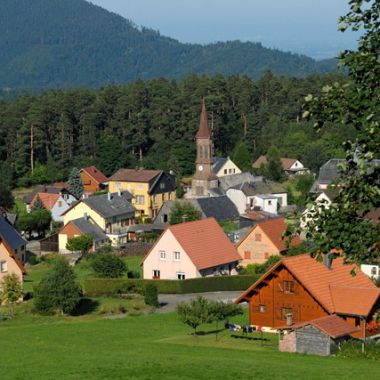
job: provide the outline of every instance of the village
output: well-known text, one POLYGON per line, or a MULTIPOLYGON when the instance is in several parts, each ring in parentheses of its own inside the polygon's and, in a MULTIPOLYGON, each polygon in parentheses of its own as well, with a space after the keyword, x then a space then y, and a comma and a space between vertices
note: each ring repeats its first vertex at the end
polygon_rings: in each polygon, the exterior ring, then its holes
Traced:
MULTIPOLYGON (((226 328, 234 332, 279 334, 278 349, 282 351, 326 355, 336 354, 344 341, 359 340, 364 344, 380 337, 380 266, 378 260, 360 267, 345 264, 339 252, 332 252, 319 260, 310 256, 306 234, 316 209, 330 206, 339 190, 335 183, 339 175, 338 167, 342 160, 331 159, 322 166, 310 189, 315 202, 310 206, 302 208, 289 204, 287 191, 281 183, 269 180, 254 173, 268 162, 264 155, 252 164, 252 171, 243 173, 229 157, 214 157, 212 133, 206 108, 203 101, 198 130, 195 137, 196 151, 195 173, 191 181, 176 180, 174 173, 161 170, 145 170, 141 168, 121 168, 108 178, 94 166, 73 170, 74 175, 67 182, 39 185, 23 197, 25 215, 46 211, 51 217, 47 225, 40 230, 28 229, 17 231, 14 225, 17 217, 4 211, 0 221, 1 280, 7 285, 7 278, 16 278, 20 286, 37 263, 53 261, 56 256, 65 257, 74 268, 92 256, 98 256, 99 266, 109 266, 109 272, 96 272, 104 279, 98 283, 87 278, 84 288, 86 294, 101 294, 109 296, 113 293, 102 288, 112 288, 113 277, 123 276, 123 262, 120 257, 140 261, 125 278, 125 287, 146 280, 146 293, 153 293, 152 300, 145 294, 145 304, 160 309, 158 294, 178 292, 176 283, 191 282, 181 290, 185 293, 198 293, 218 291, 241 291, 237 298, 228 300, 247 309, 247 320, 243 325, 227 323, 226 328), (294 222, 295 214, 300 218, 301 233, 290 236, 285 233, 294 222), (118 273, 117 262, 108 261, 105 256, 117 257, 121 262, 118 273), (193 279, 199 280, 197 284, 191 285, 193 279)), ((286 179, 294 180, 310 173, 297 159, 282 158, 280 162, 286 179)), ((200 295, 192 300, 194 308, 207 309, 207 300, 200 295)), ((367 214, 368 220, 376 226, 379 222, 379 208, 367 214)), ((231 316, 240 314, 240 310, 231 308, 231 316)), ((19 305, 23 296, 15 301, 19 305)))

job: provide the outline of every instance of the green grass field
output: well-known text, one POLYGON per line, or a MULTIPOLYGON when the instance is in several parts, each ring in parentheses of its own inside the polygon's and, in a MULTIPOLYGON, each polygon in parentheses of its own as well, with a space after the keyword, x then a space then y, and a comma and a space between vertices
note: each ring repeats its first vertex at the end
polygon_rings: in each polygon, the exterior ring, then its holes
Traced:
MULTIPOLYGON (((180 379, 312 379, 356 379, 377 379, 380 372, 380 363, 361 359, 348 359, 336 357, 321 357, 281 353, 277 352, 276 336, 272 334, 269 341, 262 342, 256 340, 234 339, 227 330, 219 335, 219 340, 215 342, 215 334, 210 334, 194 337, 190 335, 190 329, 179 321, 174 313, 168 314, 151 314, 112 320, 104 317, 39 317, 35 316, 18 318, 0 323, 1 361, 1 379, 180 379)), ((213 325, 206 328, 212 329, 213 325)))

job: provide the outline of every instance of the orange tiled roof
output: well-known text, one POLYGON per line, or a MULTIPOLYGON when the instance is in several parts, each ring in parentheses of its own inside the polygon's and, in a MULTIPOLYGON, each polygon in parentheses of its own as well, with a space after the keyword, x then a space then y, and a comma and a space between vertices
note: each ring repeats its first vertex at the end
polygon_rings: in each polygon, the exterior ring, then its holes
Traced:
POLYGON ((109 179, 111 181, 117 181, 140 182, 149 182, 153 179, 158 175, 160 174, 160 170, 154 170, 132 169, 119 169, 117 172, 112 175, 109 179))
POLYGON ((295 330, 303 327, 308 325, 312 325, 334 339, 340 337, 352 334, 358 330, 358 328, 354 327, 344 320, 337 315, 333 314, 334 315, 330 315, 322 317, 306 322, 299 323, 289 326, 280 327, 279 330, 295 330))
MULTIPOLYGON (((285 242, 282 238, 283 233, 287 230, 287 225, 284 218, 276 218, 255 224, 248 232, 244 239, 240 242, 238 246, 249 236, 255 231, 259 226, 263 232, 271 241, 278 249, 280 252, 287 249, 285 242)), ((291 246, 296 246, 302 243, 302 241, 297 235, 292 239, 291 246)))
POLYGON ((294 276, 324 308, 328 312, 331 314, 335 313, 349 315, 369 316, 368 315, 380 296, 380 291, 369 278, 354 265, 343 263, 343 256, 333 260, 330 269, 310 256, 309 254, 283 258, 238 298, 237 302, 240 302, 248 297, 250 292, 281 265, 287 268, 294 276), (358 269, 355 277, 351 273, 353 269, 358 269))
MULTIPOLYGON (((286 170, 290 169, 290 168, 297 160, 298 159, 286 158, 280 158, 281 164, 283 169, 286 170)), ((267 162, 267 158, 265 155, 261 155, 253 164, 253 168, 258 169, 262 166, 260 165, 266 164, 267 162)))
POLYGON ((83 171, 84 171, 92 177, 98 184, 104 183, 108 181, 107 177, 99 170, 94 166, 90 166, 82 169, 80 170, 83 171))
POLYGON ((214 218, 208 218, 202 220, 184 223, 175 225, 168 228, 173 234, 185 251, 198 270, 204 269, 241 260, 240 256, 237 252, 235 248, 214 218))
POLYGON ((36 200, 38 196, 42 202, 43 206, 48 210, 51 211, 57 201, 60 196, 60 194, 54 194, 38 192, 34 197, 31 203, 32 208, 36 200))

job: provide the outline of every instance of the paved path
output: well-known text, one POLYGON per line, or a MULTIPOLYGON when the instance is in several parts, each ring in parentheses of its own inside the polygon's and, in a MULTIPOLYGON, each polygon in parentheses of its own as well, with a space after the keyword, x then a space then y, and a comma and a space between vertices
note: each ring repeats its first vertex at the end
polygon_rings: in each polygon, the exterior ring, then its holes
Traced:
POLYGON ((158 313, 164 313, 174 311, 178 303, 183 302, 187 302, 192 299, 196 298, 199 294, 209 300, 220 301, 234 301, 243 291, 225 291, 223 292, 215 292, 191 294, 163 294, 159 295, 159 300, 161 307, 155 311, 158 313))

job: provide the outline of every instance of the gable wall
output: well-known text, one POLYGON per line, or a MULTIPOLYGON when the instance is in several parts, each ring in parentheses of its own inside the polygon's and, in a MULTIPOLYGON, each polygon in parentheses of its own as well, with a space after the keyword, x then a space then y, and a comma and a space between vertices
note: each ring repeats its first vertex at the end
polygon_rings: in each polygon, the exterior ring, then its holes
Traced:
POLYGON ((80 174, 84 187, 84 192, 87 193, 92 193, 100 190, 100 185, 94 180, 92 176, 90 176, 87 172, 83 171, 81 171, 80 174))
POLYGON ((106 223, 105 219, 93 210, 83 202, 81 202, 76 205, 63 216, 63 220, 65 225, 72 220, 73 220, 84 217, 85 213, 94 220, 97 225, 104 231, 105 231, 106 227, 106 223))
POLYGON ((10 256, 8 251, 5 245, 0 241, 0 261, 6 261, 7 263, 7 272, 0 272, 0 283, 1 283, 4 277, 9 274, 15 273, 19 278, 22 283, 23 278, 21 269, 20 269, 15 260, 11 257, 10 256))
POLYGON ((240 174, 241 172, 241 170, 235 165, 231 159, 228 159, 227 161, 222 167, 216 174, 217 177, 222 177, 227 175, 236 174, 240 174), (227 170, 227 173, 225 173, 225 170, 227 170))

